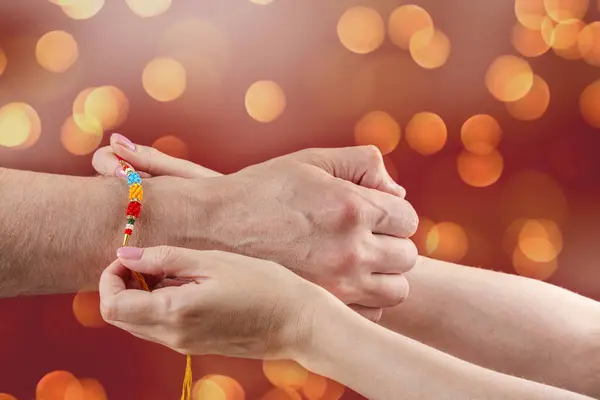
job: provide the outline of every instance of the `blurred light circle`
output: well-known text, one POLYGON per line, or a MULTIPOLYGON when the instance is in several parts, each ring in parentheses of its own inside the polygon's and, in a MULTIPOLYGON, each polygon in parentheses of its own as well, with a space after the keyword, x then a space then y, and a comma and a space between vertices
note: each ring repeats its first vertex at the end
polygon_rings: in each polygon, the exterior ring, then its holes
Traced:
POLYGON ((8 63, 6 55, 2 48, 0 48, 0 76, 2 75, 6 68, 8 63))
POLYGON ((486 155, 492 153, 497 147, 500 141, 502 134, 502 130, 499 124, 495 118, 486 114, 478 114, 469 118, 463 125, 461 129, 461 140, 466 150, 474 154, 481 155, 486 155))
POLYGON ((278 118, 283 112, 286 107, 286 99, 284 91, 276 82, 263 80, 253 83, 248 89, 245 96, 245 107, 249 115, 258 122, 267 123, 271 122, 278 118))
POLYGON ((546 16, 546 10, 544 4, 544 0, 515 0, 515 14, 519 22, 524 26, 530 29, 539 30, 541 26, 543 18, 546 16))
POLYGON ((142 73, 142 83, 145 90, 151 97, 160 102, 167 102, 172 101, 180 97, 185 92, 187 81, 185 68, 176 60, 169 58, 155 58, 147 64, 142 73))
MULTIPOLYGON (((415 234, 410 238, 414 243, 419 251, 419 254, 429 254, 427 243, 427 239, 428 235, 432 228, 436 225, 435 222, 428 218, 419 216, 419 223, 418 228, 415 234)), ((437 243, 431 243, 431 246, 437 246, 437 243)))
POLYGON ((548 15, 555 21, 560 22, 572 19, 582 19, 587 12, 589 5, 589 0, 544 0, 544 7, 548 15))
POLYGON ((153 17, 160 15, 167 11, 170 7, 172 3, 172 0, 126 0, 127 4, 134 14, 144 18, 153 17))
POLYGON ((581 32, 585 25, 581 20, 575 19, 571 19, 560 22, 556 25, 552 31, 551 38, 551 45, 554 49, 561 50, 566 50, 570 48, 574 48, 578 49, 578 40, 581 32))
POLYGON ((550 90, 548 85, 542 78, 537 75, 534 75, 533 85, 530 91, 522 98, 514 102, 507 102, 505 105, 510 115, 519 120, 530 121, 540 118, 547 111, 550 101, 550 90))
POLYGON ((385 38, 385 24, 379 12, 372 8, 361 6, 356 6, 347 10, 340 18, 337 25, 337 33, 340 41, 350 51, 360 54, 366 54, 372 52, 381 46, 385 38))
POLYGON ((443 66, 447 61, 449 57, 451 48, 449 39, 444 33, 436 29, 433 30, 426 28, 417 32, 411 37, 409 47, 411 56, 416 63, 420 66, 427 69, 434 69, 443 66))
POLYGON ((94 16, 101 10, 105 3, 105 0, 73 0, 75 1, 70 1, 65 4, 61 6, 62 11, 69 17, 73 19, 79 20, 83 20, 88 19, 94 16))
POLYGON ((521 58, 510 55, 501 55, 490 66, 486 73, 485 78, 486 85, 491 94, 497 99, 504 102, 509 102, 518 100, 523 97, 530 91, 533 84, 533 72, 528 62, 521 58))
POLYGON ((309 371, 308 379, 306 380, 301 389, 302 394, 309 400, 322 400, 325 393, 327 389, 327 383, 328 379, 320 375, 313 373, 309 371))
POLYGON ((600 21, 591 23, 583 28, 580 33, 578 39, 578 48, 584 60, 589 64, 593 66, 600 66, 600 21))
POLYGON ((85 132, 98 135, 102 135, 104 131, 101 123, 97 116, 86 112, 86 103, 89 95, 97 89, 96 87, 91 87, 83 90, 77 95, 74 101, 72 111, 73 120, 80 129, 85 132))
POLYGON ((368 113, 359 120, 355 127, 354 134, 357 145, 376 145, 383 155, 391 153, 397 146, 400 140, 401 134, 401 128, 392 116, 385 112, 381 111, 373 111, 368 113))
POLYGON ((545 42, 551 47, 552 47, 553 41, 553 33, 557 23, 549 17, 547 15, 543 20, 541 25, 540 32, 545 42))
POLYGON ((0 146, 10 147, 17 149, 23 149, 29 147, 35 143, 39 137, 41 132, 41 122, 37 113, 31 106, 25 103, 10 103, 0 108, 0 146))
POLYGON ((490 153, 482 155, 471 153, 467 151, 462 151, 457 158, 457 168, 460 178, 467 184, 474 187, 486 187, 496 183, 502 174, 504 165, 503 159, 501 154, 495 150, 490 153))
POLYGON ((433 20, 427 11, 419 6, 410 4, 398 7, 391 13, 388 24, 388 31, 391 41, 401 49, 408 50, 411 39, 413 35, 422 30, 429 30, 432 34, 434 30, 433 20))
POLYGON ((557 224, 553 221, 544 219, 532 220, 526 220, 519 233, 518 240, 518 245, 522 253, 527 257, 533 261, 540 262, 549 262, 556 258, 562 250, 563 243, 562 238, 562 234, 557 224))
POLYGON ((61 127, 61 142, 67 151, 75 155, 86 155, 95 151, 98 147, 102 140, 103 134, 89 133, 83 130, 76 124, 73 116, 69 116, 61 127))
POLYGON ((291 388, 273 388, 260 398, 263 400, 302 400, 302 396, 298 392, 291 388))
POLYGON ((556 259, 546 262, 537 262, 530 259, 521 251, 520 247, 515 247, 512 258, 513 267, 518 274, 525 277, 541 280, 546 280, 551 277, 558 267, 558 264, 556 259))
POLYGON ((326 390, 320 400, 337 400, 341 399, 345 391, 345 387, 339 383, 331 379, 327 379, 327 385, 326 390))
POLYGON ((78 322, 85 327, 92 328, 98 328, 106 326, 106 322, 103 319, 100 312, 100 300, 98 292, 92 291, 80 290, 74 297, 72 307, 74 315, 78 322))
POLYGON ((99 122, 101 128, 105 131, 114 129, 121 125, 126 120, 129 110, 129 101, 123 92, 115 86, 103 86, 91 90, 84 99, 83 106, 83 112, 87 117, 99 122))
POLYGON ((107 395, 101 383, 94 379, 84 378, 69 385, 66 391, 65 390, 64 400, 107 400, 107 395))
POLYGON ((195 384, 192 390, 192 400, 244 400, 245 398, 245 393, 241 385, 233 378, 226 376, 213 374, 204 377, 195 384))
POLYGON ((47 374, 37 383, 36 390, 36 400, 65 400, 65 395, 70 386, 79 384, 78 379, 72 374, 66 371, 58 370, 47 374))
POLYGON ((519 53, 527 57, 537 57, 545 53, 550 49, 550 45, 546 43, 540 32, 542 31, 528 28, 520 24, 516 24, 513 28, 511 38, 512 44, 519 53))
POLYGON ((177 137, 172 135, 169 135, 158 138, 151 146, 166 154, 175 157, 183 159, 189 159, 189 151, 188 147, 184 141, 177 137))
MULTIPOLYGON (((18 400, 17 398, 9 394, 5 393, 0 393, 0 400, 18 400)), ((311 400, 313 399, 308 399, 311 400)))
POLYGON ((437 224, 431 229, 427 235, 426 244, 426 248, 429 255, 435 258, 451 262, 457 262, 464 258, 468 251, 468 238, 463 228, 458 224, 450 222, 442 222, 437 224))
POLYGON ((293 361, 287 360, 263 360, 263 371, 268 380, 275 386, 281 388, 287 388, 300 389, 306 382, 309 374, 307 370, 299 364, 293 361))
POLYGON ((37 41, 35 53, 38 63, 46 70, 57 73, 65 72, 74 64, 78 57, 78 46, 73 36, 66 32, 57 30, 46 33, 37 41))
POLYGON ((584 119, 589 125, 596 128, 600 128, 600 80, 597 80, 586 87, 583 91, 580 97, 579 102, 580 109, 584 119))
POLYGON ((447 129, 445 124, 441 117, 436 114, 429 112, 422 112, 414 115, 407 125, 405 136, 408 143, 411 148, 421 154, 426 155, 431 155, 441 150, 445 145, 447 138, 447 129))

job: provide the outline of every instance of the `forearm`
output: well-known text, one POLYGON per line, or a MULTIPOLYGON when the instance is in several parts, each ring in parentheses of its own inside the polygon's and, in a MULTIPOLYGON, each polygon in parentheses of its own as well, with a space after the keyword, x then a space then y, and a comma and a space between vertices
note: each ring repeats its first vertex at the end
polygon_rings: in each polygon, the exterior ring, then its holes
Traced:
POLYGON ((312 345, 297 358, 308 369, 338 381, 370 399, 377 400, 394 400, 400 397, 407 399, 519 399, 585 399, 586 397, 537 383, 491 371, 468 363, 381 327, 362 318, 346 309, 316 318, 312 345))
POLYGON ((412 291, 404 304, 384 311, 382 325, 462 359, 495 370, 579 392, 596 396, 600 395, 600 334, 598 330, 600 317, 600 304, 576 294, 546 283, 520 277, 423 258, 417 267, 407 275, 412 291))
MULTIPOLYGON (((0 297, 23 295, 72 292, 96 284, 102 270, 115 256, 115 250, 121 245, 128 191, 127 186, 123 181, 114 178, 62 176, 4 169, 0 169, 0 197, 2 201, 0 212, 0 297)), ((174 230, 186 221, 178 221, 181 204, 175 204, 181 196, 177 196, 171 182, 178 178, 155 178, 144 181, 146 197, 140 219, 137 224, 132 243, 154 244, 185 243, 187 238, 174 236, 188 230, 174 230)))

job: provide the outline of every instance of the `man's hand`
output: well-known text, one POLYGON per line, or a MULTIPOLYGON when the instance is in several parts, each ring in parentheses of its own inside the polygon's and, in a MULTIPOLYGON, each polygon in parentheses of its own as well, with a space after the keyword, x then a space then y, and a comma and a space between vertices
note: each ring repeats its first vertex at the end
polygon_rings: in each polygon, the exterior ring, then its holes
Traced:
MULTIPOLYGON (((332 292, 347 304, 359 304, 356 309, 371 319, 379 319, 382 307, 395 306, 408 295, 408 283, 402 274, 410 270, 416 262, 417 252, 413 243, 408 239, 416 230, 418 218, 412 206, 404 199, 404 189, 395 184, 386 172, 379 150, 370 146, 339 149, 315 149, 305 150, 249 167, 235 174, 208 179, 212 197, 218 199, 208 221, 203 221, 208 228, 209 248, 229 251, 278 262, 332 292)), ((112 150, 138 168, 153 175, 173 174, 193 179, 198 176, 206 177, 211 171, 190 162, 173 158, 147 147, 125 143, 120 135, 114 135, 111 139, 112 150)), ((94 166, 101 174, 114 174, 117 165, 108 148, 98 150, 94 157, 94 166)))
POLYGON ((101 312, 106 321, 141 338, 160 343, 184 354, 214 354, 260 358, 288 358, 310 341, 313 314, 324 307, 343 305, 330 294, 272 262, 219 251, 202 251, 162 246, 144 249, 128 247, 118 249, 118 258, 104 271, 100 280, 101 312), (150 293, 130 288, 136 282, 130 275, 131 270, 151 276, 160 287, 150 293))

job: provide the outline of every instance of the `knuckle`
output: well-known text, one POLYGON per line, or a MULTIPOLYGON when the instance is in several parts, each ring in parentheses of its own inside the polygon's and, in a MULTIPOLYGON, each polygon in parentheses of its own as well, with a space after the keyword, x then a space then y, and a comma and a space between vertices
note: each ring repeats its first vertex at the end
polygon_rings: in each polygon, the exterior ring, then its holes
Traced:
POLYGON ((367 160, 371 165, 378 166, 383 164, 383 157, 381 152, 377 146, 373 145, 366 145, 365 147, 364 145, 364 150, 366 157, 367 160))
POLYGON ((115 315, 115 311, 114 306, 112 302, 108 301, 101 300, 100 305, 100 312, 102 317, 106 322, 111 323, 114 319, 115 315))
POLYGON ((411 270, 416 265, 418 258, 418 250, 416 246, 413 241, 409 239, 404 239, 404 253, 403 272, 407 272, 411 270))
POLYGON ((167 263, 165 262, 174 263, 177 259, 177 252, 174 248, 169 246, 161 245, 156 248, 155 255, 155 260, 158 264, 167 263))
POLYGON ((363 207, 362 203, 359 198, 353 196, 349 196, 342 201, 339 218, 341 223, 344 226, 356 226, 360 224, 363 219, 363 207))
POLYGON ((385 295, 386 299, 390 306, 394 306, 399 304, 403 302, 407 298, 409 289, 409 285, 407 280, 403 276, 399 276, 390 283, 389 289, 385 295))

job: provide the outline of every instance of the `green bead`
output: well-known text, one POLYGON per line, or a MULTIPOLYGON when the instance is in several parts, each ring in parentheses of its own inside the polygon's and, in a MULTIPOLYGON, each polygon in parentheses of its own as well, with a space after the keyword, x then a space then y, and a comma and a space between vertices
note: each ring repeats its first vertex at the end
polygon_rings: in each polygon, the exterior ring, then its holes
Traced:
POLYGON ((127 222, 129 224, 134 225, 135 223, 135 219, 128 219, 127 222))

